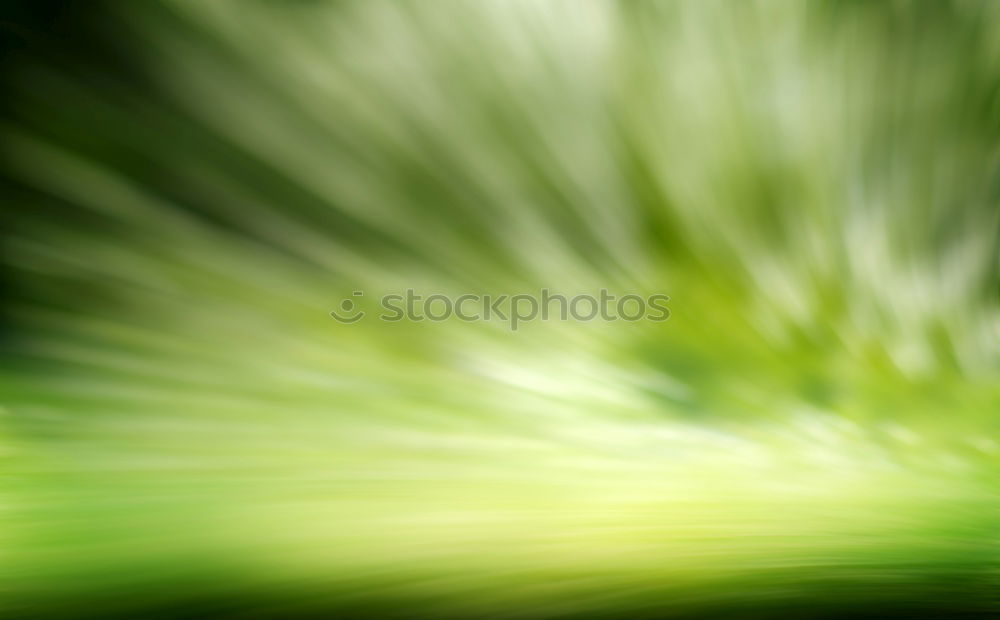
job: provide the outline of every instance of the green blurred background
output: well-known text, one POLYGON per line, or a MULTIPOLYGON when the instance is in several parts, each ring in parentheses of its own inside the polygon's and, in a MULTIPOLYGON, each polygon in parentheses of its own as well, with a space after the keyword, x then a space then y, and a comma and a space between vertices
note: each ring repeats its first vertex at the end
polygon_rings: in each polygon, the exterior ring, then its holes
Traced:
POLYGON ((219 1, 79 2, 6 2, 2 11, 3 317, 0 348, 0 613, 4 618, 93 617, 707 618, 990 617, 1000 612, 1000 2, 970 1, 685 0, 681 1, 219 1), (669 322, 534 321, 513 332, 504 321, 336 323, 328 313, 358 290, 369 313, 380 295, 409 289, 444 294, 612 293, 671 296, 669 322))

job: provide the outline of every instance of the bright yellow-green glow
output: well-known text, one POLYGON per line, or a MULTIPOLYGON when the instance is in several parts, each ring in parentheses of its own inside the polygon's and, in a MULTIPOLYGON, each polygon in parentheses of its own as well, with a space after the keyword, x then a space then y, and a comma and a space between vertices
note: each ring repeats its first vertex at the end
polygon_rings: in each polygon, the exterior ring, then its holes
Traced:
POLYGON ((78 70, 37 59, 22 59, 2 132, 17 210, 3 262, 12 277, 0 420, 0 611, 26 616, 192 614, 245 617, 345 614, 472 617, 832 615, 997 612, 1000 313, 997 307, 1000 5, 989 2, 237 2, 190 1, 114 4, 103 17, 117 44, 134 54, 131 70, 80 59, 78 70), (504 321, 383 322, 374 318, 378 297, 408 289, 449 295, 611 291, 671 296, 668 322, 532 321, 512 332, 504 321), (346 326, 327 314, 355 290, 369 318, 346 326))

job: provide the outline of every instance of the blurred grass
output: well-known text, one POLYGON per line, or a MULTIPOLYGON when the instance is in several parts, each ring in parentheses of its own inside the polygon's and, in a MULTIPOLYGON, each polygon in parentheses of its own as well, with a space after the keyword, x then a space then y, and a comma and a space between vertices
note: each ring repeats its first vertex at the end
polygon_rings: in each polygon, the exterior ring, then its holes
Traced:
POLYGON ((0 608, 9 617, 386 615, 396 617, 794 617, 985 616, 999 612, 1000 530, 998 483, 997 145, 1000 5, 989 2, 174 2, 79 5, 42 33, 6 47, 3 146, 9 212, 3 262, 8 274, 0 428, 0 608), (326 314, 357 289, 366 301, 411 287, 430 293, 614 292, 671 295, 667 323, 528 323, 515 334, 495 323, 336 323, 326 314))

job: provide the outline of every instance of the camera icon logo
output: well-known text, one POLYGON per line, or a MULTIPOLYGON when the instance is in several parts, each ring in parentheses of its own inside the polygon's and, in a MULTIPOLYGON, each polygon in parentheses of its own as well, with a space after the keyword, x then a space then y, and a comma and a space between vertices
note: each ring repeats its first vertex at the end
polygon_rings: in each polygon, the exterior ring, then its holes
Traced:
MULTIPOLYGON (((339 322, 349 324, 355 323, 365 316, 365 312, 360 310, 355 311, 355 303, 351 298, 345 298, 340 305, 340 312, 332 310, 329 315, 339 322)), ((360 297, 365 294, 361 291, 354 291, 351 296, 360 297)))

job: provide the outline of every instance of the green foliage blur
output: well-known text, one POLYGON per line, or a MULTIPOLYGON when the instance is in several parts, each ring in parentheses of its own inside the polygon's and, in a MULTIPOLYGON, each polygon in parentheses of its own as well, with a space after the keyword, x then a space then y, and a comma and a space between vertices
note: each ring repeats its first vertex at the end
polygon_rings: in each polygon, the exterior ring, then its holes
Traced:
POLYGON ((3 8, 0 121, 3 299, 0 341, 0 611, 1 617, 795 618, 990 617, 1000 610, 1000 2, 966 1, 677 0, 343 1, 185 0, 87 3, 47 0, 3 8), (513 331, 502 321, 337 323, 328 313, 349 298, 370 312, 381 295, 411 289, 450 296, 535 293, 544 288, 564 294, 670 295, 668 322, 530 321, 513 331))

